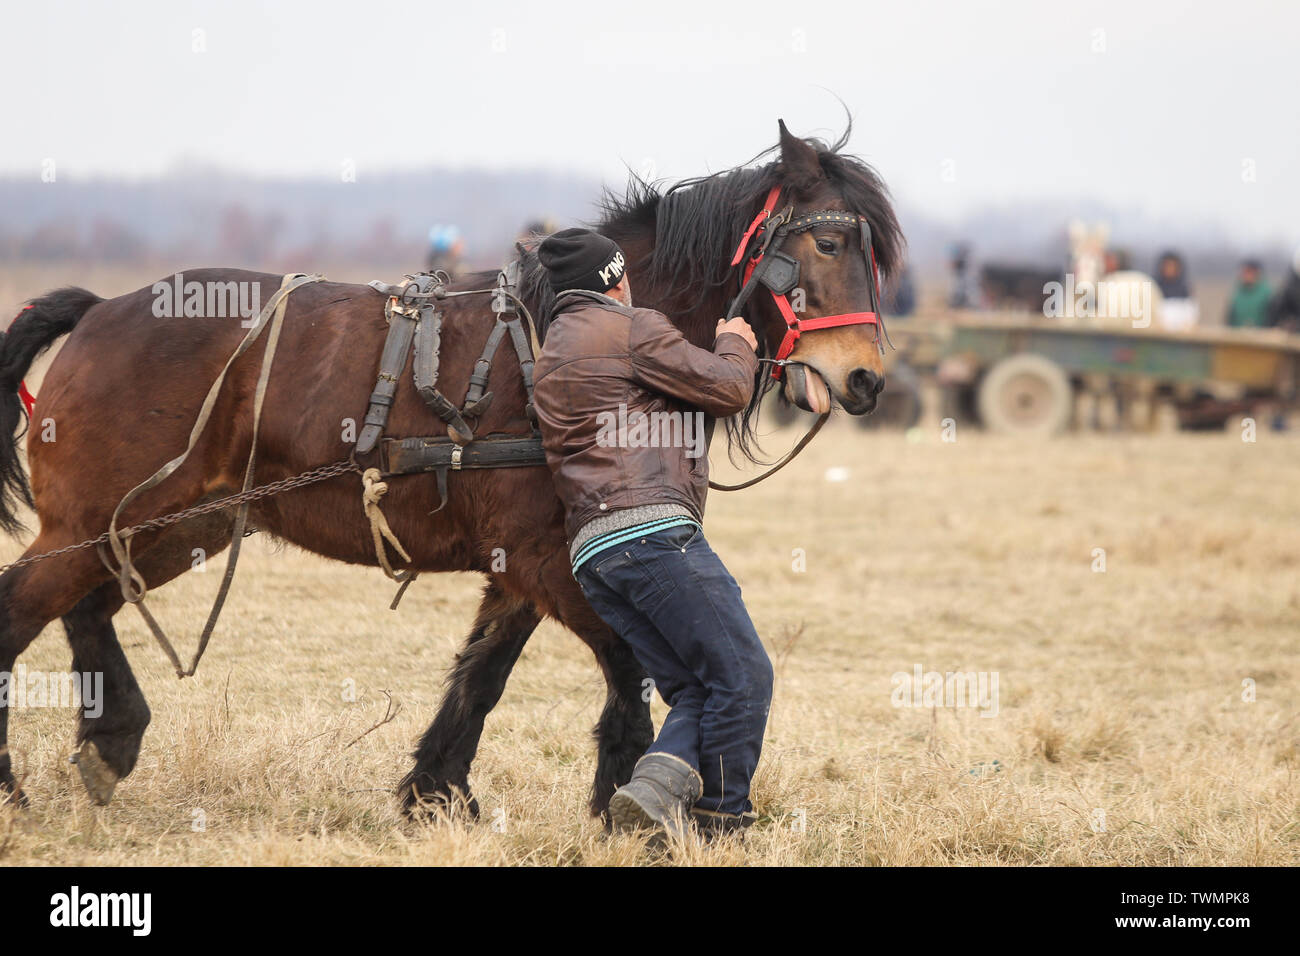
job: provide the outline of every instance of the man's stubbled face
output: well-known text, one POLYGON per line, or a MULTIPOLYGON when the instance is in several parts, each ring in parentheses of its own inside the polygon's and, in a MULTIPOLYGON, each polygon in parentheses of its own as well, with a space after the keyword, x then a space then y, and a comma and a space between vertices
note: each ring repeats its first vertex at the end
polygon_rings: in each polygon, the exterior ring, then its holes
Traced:
POLYGON ((610 295, 626 307, 632 308, 632 298, 630 288, 630 281, 625 274, 621 282, 615 288, 610 290, 610 295))

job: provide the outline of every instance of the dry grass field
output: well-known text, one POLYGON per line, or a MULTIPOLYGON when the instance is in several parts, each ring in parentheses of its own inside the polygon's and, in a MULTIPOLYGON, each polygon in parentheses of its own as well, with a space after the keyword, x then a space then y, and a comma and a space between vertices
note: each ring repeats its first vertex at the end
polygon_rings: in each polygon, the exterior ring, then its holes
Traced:
MULTIPOLYGON (((861 433, 842 424, 815 443, 798 464, 755 490, 712 499, 708 534, 738 578, 777 667, 778 684, 754 801, 765 816, 745 842, 678 854, 678 861, 729 864, 1294 864, 1300 861, 1297 633, 1300 628, 1300 518, 1289 476, 1300 462, 1300 443, 1267 435, 1251 446, 1230 435, 1016 444, 969 433, 954 443, 861 433), (997 716, 969 707, 893 707, 891 675, 922 670, 997 673, 997 716), (792 571, 794 548, 806 551, 806 572, 792 571), (1093 548, 1105 548, 1106 571, 1094 571, 1093 548), (829 468, 847 468, 847 481, 826 481, 829 468), (1254 681, 1256 700, 1243 701, 1244 680, 1254 681)), ((27 812, 0 811, 2 864, 630 864, 644 859, 635 840, 607 837, 583 810, 595 758, 587 736, 602 703, 603 685, 583 644, 549 623, 532 638, 487 729, 472 779, 485 815, 479 825, 418 827, 401 821, 389 792, 438 702, 442 677, 471 621, 477 582, 470 574, 420 580, 396 613, 385 609, 392 590, 378 572, 349 568, 252 538, 223 622, 196 679, 178 681, 132 610, 118 615, 119 634, 155 712, 138 767, 106 809, 90 805, 68 760, 74 717, 64 709, 16 711, 11 741, 34 805, 27 812), (402 705, 396 718, 360 738, 386 711, 385 689, 402 705), (344 701, 344 682, 355 682, 356 702, 344 701)), ((192 640, 219 577, 217 563, 155 592, 152 606, 166 626, 192 640)), ((22 658, 29 668, 66 669, 70 658, 59 626, 52 626, 22 658)))
MULTIPOLYGON (((912 434, 868 433, 837 421, 791 467, 752 491, 711 497, 706 532, 737 578, 775 663, 778 682, 754 800, 763 817, 745 841, 679 851, 673 862, 732 865, 1295 864, 1300 861, 1300 664, 1300 512, 1294 478, 1300 465, 1300 439, 1262 431, 1252 445, 1231 432, 1215 435, 1089 436, 1036 444, 1001 440, 968 429, 946 444, 935 425, 912 434), (894 707, 892 675, 922 670, 997 675, 997 714, 972 707, 894 707)), ((119 635, 154 712, 138 766, 106 808, 91 806, 69 761, 75 716, 64 708, 15 711, 10 741, 33 806, 23 813, 0 807, 0 865, 313 864, 619 865, 652 862, 631 837, 608 838, 584 810, 595 759, 589 736, 605 691, 587 648, 556 624, 544 623, 528 645, 486 730, 471 779, 484 813, 478 825, 405 823, 390 792, 439 702, 443 676, 471 623, 479 582, 472 574, 421 578, 395 613, 386 609, 393 590, 380 573, 327 562, 255 536, 249 540, 226 613, 196 678, 179 682, 133 610, 118 615, 119 635), (401 711, 369 732, 385 715, 388 691, 401 711)), ((218 582, 222 560, 153 593, 151 607, 187 655, 218 582)), ((20 660, 30 669, 64 670, 71 660, 60 626, 52 625, 20 660)), ((4 541, 0 561, 13 560, 22 544, 4 541)), ((774 452, 794 439, 785 432, 769 441, 774 452)), ((101 295, 133 287, 100 283, 101 295)))

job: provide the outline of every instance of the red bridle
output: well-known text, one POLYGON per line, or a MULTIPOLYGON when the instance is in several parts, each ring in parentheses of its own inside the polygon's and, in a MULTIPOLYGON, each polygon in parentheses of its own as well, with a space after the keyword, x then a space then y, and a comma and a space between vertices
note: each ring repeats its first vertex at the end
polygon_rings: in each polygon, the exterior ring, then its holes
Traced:
POLYGON ((766 285, 787 327, 774 359, 772 377, 779 380, 799 338, 805 332, 854 325, 870 324, 877 326, 876 339, 882 354, 884 349, 884 326, 879 312, 878 293, 878 272, 866 217, 838 210, 818 210, 793 219, 792 205, 776 214, 781 188, 777 185, 768 194, 761 209, 744 234, 731 262, 735 268, 748 258, 741 279, 741 288, 728 310, 728 318, 736 315, 753 290, 757 280, 766 285), (819 224, 853 224, 859 228, 863 252, 867 259, 871 283, 871 310, 800 319, 790 304, 788 293, 798 280, 798 262, 787 256, 780 256, 779 272, 775 277, 765 274, 773 271, 772 267, 762 268, 767 256, 776 257, 784 238, 791 233, 805 231, 819 224), (751 251, 751 245, 756 239, 759 244, 751 251))

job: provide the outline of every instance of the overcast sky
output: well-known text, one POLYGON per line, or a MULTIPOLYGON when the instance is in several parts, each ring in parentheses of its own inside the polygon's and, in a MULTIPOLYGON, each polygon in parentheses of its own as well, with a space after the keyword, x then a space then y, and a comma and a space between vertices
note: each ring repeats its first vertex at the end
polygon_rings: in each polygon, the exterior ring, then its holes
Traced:
POLYGON ((11 3, 0 26, 0 173, 40 178, 43 161, 54 159, 58 177, 154 176, 184 164, 209 164, 262 174, 340 177, 348 162, 359 179, 369 171, 425 165, 542 166, 623 179, 624 166, 672 179, 735 165, 774 142, 778 116, 801 134, 835 135, 844 124, 840 96, 857 119, 851 149, 877 166, 900 199, 941 217, 1008 202, 1092 198, 1174 218, 1213 218, 1239 236, 1300 241, 1300 2, 1157 2, 843 3, 800 0, 543 2, 334 0, 294 3, 181 0, 11 3))

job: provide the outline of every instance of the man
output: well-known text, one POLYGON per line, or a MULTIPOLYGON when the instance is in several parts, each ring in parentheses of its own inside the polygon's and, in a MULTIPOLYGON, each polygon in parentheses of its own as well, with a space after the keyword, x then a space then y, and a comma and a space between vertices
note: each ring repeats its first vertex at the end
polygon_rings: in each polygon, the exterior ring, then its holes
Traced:
POLYGON ((1300 246, 1295 251, 1292 263, 1292 267, 1286 280, 1277 293, 1270 306, 1270 325, 1277 327, 1289 332, 1300 332, 1300 246))
POLYGON ((1267 282, 1263 279, 1261 265, 1257 260, 1247 259, 1241 263, 1237 284, 1232 294, 1226 318, 1226 324, 1230 327, 1266 327, 1269 323, 1269 308, 1272 292, 1267 282))
POLYGON ((1199 324, 1199 306, 1193 296, 1184 260, 1177 251, 1167 250, 1157 260, 1155 282, 1161 296, 1159 311, 1161 328, 1172 331, 1189 331, 1199 324))
POLYGON ((952 281, 948 297, 949 308, 960 309, 973 309, 979 307, 980 299, 978 287, 970 265, 971 248, 965 243, 955 243, 949 247, 949 266, 952 273, 952 281))
POLYGON ((743 410, 752 395, 758 365, 754 333, 742 318, 718 321, 712 350, 694 347, 661 312, 633 307, 624 254, 612 240, 585 229, 566 229, 542 241, 537 254, 557 295, 536 373, 535 397, 546 453, 563 504, 574 574, 593 609, 627 642, 671 709, 654 743, 637 763, 631 781, 614 794, 608 812, 618 829, 646 828, 681 838, 690 818, 708 834, 738 829, 753 822, 750 783, 759 759, 772 688, 772 666, 742 602, 740 589, 705 539, 701 525, 709 476, 703 416, 724 417, 743 410))
POLYGON ((1192 295, 1183 259, 1180 254, 1172 250, 1167 250, 1157 259, 1155 281, 1163 299, 1190 299, 1192 295))
POLYGON ((430 227, 428 251, 426 258, 426 272, 443 271, 454 279, 461 268, 461 261, 464 251, 464 243, 457 225, 440 225, 430 227))

